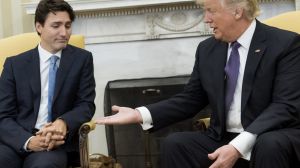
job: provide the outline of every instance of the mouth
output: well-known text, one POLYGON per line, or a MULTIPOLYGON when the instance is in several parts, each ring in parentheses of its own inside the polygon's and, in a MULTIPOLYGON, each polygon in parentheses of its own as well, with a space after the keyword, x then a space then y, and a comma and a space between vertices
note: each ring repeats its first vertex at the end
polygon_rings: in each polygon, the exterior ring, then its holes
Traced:
POLYGON ((69 41, 66 39, 58 39, 57 42, 60 43, 67 43, 69 41))
POLYGON ((217 28, 213 27, 212 26, 212 30, 214 34, 217 32, 217 28))

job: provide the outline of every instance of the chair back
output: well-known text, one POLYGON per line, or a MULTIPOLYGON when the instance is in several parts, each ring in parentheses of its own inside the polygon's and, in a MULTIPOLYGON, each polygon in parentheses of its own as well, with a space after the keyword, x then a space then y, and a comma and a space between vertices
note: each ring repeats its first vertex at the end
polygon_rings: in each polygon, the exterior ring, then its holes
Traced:
POLYGON ((268 25, 283 29, 295 32, 299 34, 300 34, 300 11, 291 11, 293 12, 288 12, 275 16, 271 18, 267 19, 264 21, 263 22, 268 25))
MULTIPOLYGON (((31 33, 25 33, 9 37, 2 39, 0 39, 0 74, 1 74, 3 67, 4 62, 6 58, 7 57, 16 55, 36 47, 40 41, 40 38, 35 31, 31 33)), ((71 35, 71 37, 69 41, 69 44, 76 46, 80 48, 84 48, 84 39, 83 35, 71 35)))

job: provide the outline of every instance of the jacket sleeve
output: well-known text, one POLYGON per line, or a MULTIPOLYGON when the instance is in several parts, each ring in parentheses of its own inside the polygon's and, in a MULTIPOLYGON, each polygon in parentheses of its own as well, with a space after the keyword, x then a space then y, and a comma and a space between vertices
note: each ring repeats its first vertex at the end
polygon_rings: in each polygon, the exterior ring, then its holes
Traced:
POLYGON ((16 90, 16 85, 12 65, 12 58, 7 58, 4 64, 4 67, 1 75, 0 82, 0 141, 6 145, 12 148, 17 152, 23 152, 23 146, 28 139, 32 134, 24 129, 23 127, 18 124, 17 119, 18 112, 17 108, 18 104, 17 105, 16 90))

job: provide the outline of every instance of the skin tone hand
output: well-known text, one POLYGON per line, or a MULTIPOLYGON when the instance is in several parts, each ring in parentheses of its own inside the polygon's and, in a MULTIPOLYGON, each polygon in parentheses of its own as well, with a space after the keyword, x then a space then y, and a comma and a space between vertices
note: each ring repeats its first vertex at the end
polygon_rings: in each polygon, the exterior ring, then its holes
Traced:
POLYGON ((236 148, 229 144, 230 145, 225 145, 219 148, 212 153, 207 155, 210 160, 214 160, 214 163, 208 168, 232 168, 237 160, 241 157, 241 155, 237 149, 236 151, 236 148))
POLYGON ((46 143, 45 142, 46 137, 40 136, 41 135, 37 135, 35 136, 29 140, 28 144, 27 145, 27 149, 35 152, 44 151, 48 148, 48 144, 46 143))
POLYGON ((38 132, 35 134, 45 137, 45 144, 47 144, 47 150, 49 151, 65 143, 65 137, 67 132, 67 128, 66 123, 62 120, 60 119, 58 119, 53 122, 54 123, 48 123, 38 132))
POLYGON ((127 124, 140 123, 142 122, 142 117, 140 113, 135 109, 130 108, 126 107, 120 107, 115 105, 113 106, 112 107, 112 111, 116 113, 116 114, 109 116, 99 118, 95 120, 95 123, 98 124, 117 125, 127 124))

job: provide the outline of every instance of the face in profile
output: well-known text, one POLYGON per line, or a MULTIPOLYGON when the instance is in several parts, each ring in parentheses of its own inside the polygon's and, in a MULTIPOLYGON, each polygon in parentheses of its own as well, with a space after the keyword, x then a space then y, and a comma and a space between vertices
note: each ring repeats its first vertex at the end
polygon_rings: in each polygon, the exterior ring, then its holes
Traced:
POLYGON ((66 47, 72 32, 71 25, 72 27, 72 22, 68 13, 64 11, 58 11, 54 13, 51 12, 48 14, 46 19, 44 25, 38 22, 36 24, 36 30, 40 33, 41 41, 41 45, 44 49, 53 54, 66 47))
MULTIPOLYGON (((233 27, 238 26, 236 23, 236 19, 234 15, 233 9, 220 2, 223 0, 204 0, 204 11, 205 15, 204 18, 204 22, 208 24, 212 30, 215 38, 223 41, 230 42, 235 35, 234 29, 236 28, 233 27)), ((224 3, 226 2, 225 0, 224 3)))

